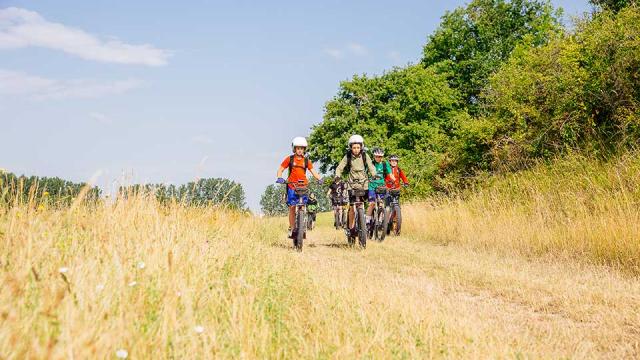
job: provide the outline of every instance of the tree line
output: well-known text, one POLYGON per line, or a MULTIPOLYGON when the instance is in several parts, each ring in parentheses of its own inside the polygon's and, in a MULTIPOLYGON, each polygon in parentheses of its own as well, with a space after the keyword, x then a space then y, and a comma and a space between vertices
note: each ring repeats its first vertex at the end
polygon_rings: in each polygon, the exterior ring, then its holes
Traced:
POLYGON ((97 187, 88 185, 87 183, 78 183, 62 179, 58 177, 18 176, 10 172, 2 172, 0 175, 0 206, 12 206, 15 204, 30 204, 56 206, 69 206, 84 190, 83 197, 84 201, 91 202, 95 202, 100 198, 102 191, 97 187))
POLYGON ((119 195, 126 198, 143 194, 152 194, 162 204, 168 204, 173 202, 177 202, 189 206, 194 206, 198 207, 207 206, 223 206, 237 210, 246 210, 246 199, 244 190, 241 184, 231 180, 223 178, 206 178, 180 185, 168 184, 136 184, 119 188, 119 195))
POLYGON ((346 141, 351 134, 358 133, 364 136, 368 147, 380 146, 401 156, 401 166, 413 177, 411 196, 425 196, 435 191, 449 193, 495 173, 523 169, 535 162, 549 160, 571 152, 582 152, 605 157, 638 144, 640 125, 640 10, 636 1, 610 0, 593 0, 593 12, 585 15, 569 29, 562 22, 562 13, 548 1, 530 0, 473 0, 467 5, 446 13, 436 31, 428 37, 419 63, 392 69, 378 76, 358 75, 341 83, 338 93, 325 106, 323 120, 312 128, 309 151, 311 159, 320 163, 322 172, 332 171, 344 154, 346 141))
MULTIPOLYGON (((91 186, 84 182, 77 183, 56 177, 18 176, 9 172, 2 172, 0 176, 0 206, 12 206, 16 204, 31 204, 37 206, 43 205, 59 207, 70 206, 80 195, 85 203, 96 203, 102 199, 102 190, 95 186, 91 186)), ((125 199, 134 196, 151 194, 160 203, 164 205, 174 202, 189 206, 223 206, 237 210, 246 210, 246 197, 242 185, 229 179, 219 178, 206 178, 180 185, 166 184, 137 184, 119 187, 117 197, 125 199)))

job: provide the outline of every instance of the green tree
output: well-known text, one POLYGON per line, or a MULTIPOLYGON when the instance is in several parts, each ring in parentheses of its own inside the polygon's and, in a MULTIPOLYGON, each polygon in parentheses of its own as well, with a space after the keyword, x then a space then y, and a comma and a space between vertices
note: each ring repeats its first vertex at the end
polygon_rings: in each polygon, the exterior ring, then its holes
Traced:
POLYGON ((99 188, 91 186, 85 183, 77 183, 56 177, 20 176, 8 172, 4 172, 0 174, 0 204, 10 205, 16 202, 41 204, 45 203, 52 206, 68 206, 84 191, 83 200, 88 203, 95 202, 100 198, 101 192, 99 188))
POLYGON ((640 135, 640 31, 640 10, 636 7, 628 7, 618 13, 604 12, 590 21, 584 21, 578 24, 573 34, 559 37, 546 46, 540 48, 523 46, 516 51, 506 65, 491 78, 490 85, 485 92, 486 114, 479 121, 491 135, 489 144, 494 163, 519 167, 530 159, 551 157, 569 150, 585 150, 591 153, 606 155, 616 151, 622 147, 637 146, 640 135))
POLYGON ((615 12, 619 11, 626 7, 633 5, 634 6, 638 5, 638 0, 590 0, 590 2, 596 6, 600 7, 601 9, 608 10, 615 12))
POLYGON ((425 68, 421 66, 410 66, 403 69, 398 68, 377 77, 355 76, 352 80, 342 82, 337 96, 326 104, 323 122, 313 127, 310 137, 309 153, 312 160, 320 162, 322 171, 334 170, 346 151, 347 141, 350 135, 357 133, 365 136, 365 142, 368 147, 379 146, 385 148, 388 153, 396 153, 402 157, 403 169, 414 176, 424 179, 413 191, 419 193, 427 193, 431 188, 430 179, 437 175, 442 167, 446 167, 448 161, 446 153, 457 125, 456 121, 465 113, 460 108, 458 93, 449 87, 446 76, 438 73, 432 68, 425 68))
POLYGON ((263 214, 267 216, 281 216, 287 214, 287 209, 285 191, 283 185, 275 184, 269 184, 266 188, 261 197, 260 204, 263 214))
MULTIPOLYGON (((262 211, 266 216, 282 216, 287 214, 288 208, 286 204, 286 197, 285 188, 283 185, 275 184, 270 184, 265 189, 261 197, 260 203, 262 211)), ((320 212, 331 211, 331 206, 330 200, 326 194, 328 187, 318 184, 315 179, 309 178, 308 183, 309 191, 315 195, 318 201, 318 211, 320 212)))
POLYGON ((180 202, 188 206, 206 206, 210 205, 221 206, 225 206, 233 209, 244 210, 246 207, 244 190, 240 184, 228 179, 220 178, 207 178, 177 186, 172 184, 167 185, 163 184, 137 184, 119 188, 120 195, 126 197, 146 193, 153 194, 159 202, 165 204, 171 202, 180 202))
POLYGON ((467 6, 458 8, 445 14, 439 27, 430 37, 423 50, 422 64, 426 67, 433 66, 443 73, 447 73, 451 87, 460 91, 462 98, 472 113, 476 113, 479 94, 486 84, 488 78, 510 55, 515 46, 526 38, 530 43, 538 46, 546 43, 551 35, 560 31, 560 13, 554 10, 549 1, 527 0, 473 0, 467 6))

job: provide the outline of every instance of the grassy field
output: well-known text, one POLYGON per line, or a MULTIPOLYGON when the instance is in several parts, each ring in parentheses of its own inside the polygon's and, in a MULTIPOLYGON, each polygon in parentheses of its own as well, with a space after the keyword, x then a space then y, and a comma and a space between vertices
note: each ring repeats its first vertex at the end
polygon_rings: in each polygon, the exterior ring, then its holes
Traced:
POLYGON ((332 229, 329 214, 322 214, 302 253, 292 252, 284 219, 262 219, 215 209, 159 208, 153 200, 138 198, 93 208, 80 206, 62 210, 20 206, 0 212, 0 358, 114 358, 127 352, 128 358, 506 358, 636 358, 640 356, 640 283, 638 279, 637 176, 640 162, 631 157, 609 164, 586 166, 584 161, 568 161, 551 168, 542 167, 530 173, 499 179, 460 200, 442 200, 404 206, 405 233, 381 243, 370 243, 365 251, 347 247, 343 234, 332 229))

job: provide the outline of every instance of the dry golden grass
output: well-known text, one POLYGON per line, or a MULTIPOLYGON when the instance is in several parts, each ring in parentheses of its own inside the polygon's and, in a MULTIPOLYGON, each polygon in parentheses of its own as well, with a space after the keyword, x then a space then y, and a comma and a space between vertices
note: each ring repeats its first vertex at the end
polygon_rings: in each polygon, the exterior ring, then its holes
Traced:
MULTIPOLYGON (((576 202, 588 193, 574 185, 541 187, 540 181, 530 183, 530 198, 520 197, 530 177, 524 175, 495 184, 462 202, 440 202, 438 206, 422 204, 405 206, 405 234, 360 250, 347 247, 343 234, 332 229, 328 213, 321 216, 302 253, 294 252, 285 236, 285 219, 261 219, 216 209, 162 208, 150 199, 137 198, 91 208, 80 205, 69 210, 34 210, 24 205, 0 212, 0 358, 116 358, 116 350, 127 350, 129 358, 557 358, 636 358, 640 356, 640 281, 633 276, 633 243, 619 240, 633 214, 619 209, 634 197, 629 194, 589 212, 583 209, 621 191, 596 190, 591 201, 576 202), (592 226, 602 233, 577 229, 596 217, 609 219, 592 226), (614 235, 613 239, 601 235, 589 237, 586 245, 576 239, 589 233, 614 235), (560 192, 570 199, 551 203, 560 192), (595 253, 593 242, 607 240, 595 253), (626 216, 614 222, 616 213, 626 216)), ((609 180, 615 172, 605 165, 598 173, 609 180)), ((619 178, 632 179, 631 173, 619 178)))

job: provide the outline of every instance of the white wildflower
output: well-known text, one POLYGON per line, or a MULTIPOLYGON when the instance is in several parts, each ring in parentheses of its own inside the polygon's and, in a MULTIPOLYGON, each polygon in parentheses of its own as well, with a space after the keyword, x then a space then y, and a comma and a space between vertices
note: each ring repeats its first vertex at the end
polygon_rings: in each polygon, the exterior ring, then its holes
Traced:
POLYGON ((116 354, 117 358, 124 359, 126 359, 128 356, 128 352, 124 349, 120 349, 116 351, 116 354))
POLYGON ((140 261, 137 265, 138 268, 140 269, 144 269, 146 266, 144 262, 140 261))
POLYGON ((198 325, 194 327, 195 332, 199 334, 202 334, 204 331, 204 327, 200 325, 198 325))
POLYGON ((69 269, 67 268, 69 267, 60 267, 59 270, 60 273, 63 274, 67 273, 69 269))
POLYGON ((105 286, 104 284, 98 284, 97 286, 96 284, 96 289, 97 291, 101 291, 104 290, 105 286))
POLYGON ((137 281, 133 281, 128 284, 129 287, 133 287, 137 285, 137 281))

